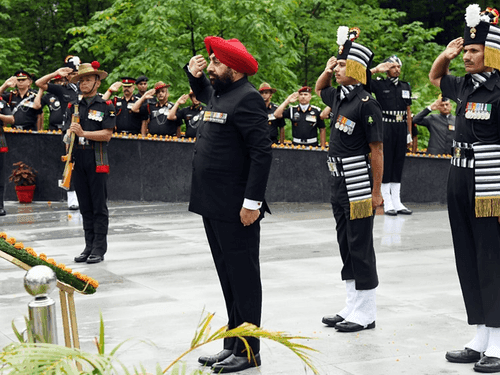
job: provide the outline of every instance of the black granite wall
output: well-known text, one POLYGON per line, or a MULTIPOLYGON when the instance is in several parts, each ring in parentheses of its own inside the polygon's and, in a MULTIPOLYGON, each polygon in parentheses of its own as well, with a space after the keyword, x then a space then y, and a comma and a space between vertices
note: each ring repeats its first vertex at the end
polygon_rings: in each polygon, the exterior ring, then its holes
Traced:
MULTIPOLYGON (((194 144, 187 142, 172 142, 118 138, 114 137, 109 144, 110 172, 108 183, 109 200, 165 201, 170 202, 181 202, 189 200, 191 165, 191 156, 194 144)), ((274 148, 273 153, 273 162, 267 190, 267 201, 272 202, 329 202, 329 174, 326 164, 326 151, 316 151, 274 148)), ((5 164, 7 178, 10 173, 12 163, 22 160, 37 169, 38 173, 34 201, 56 201, 65 199, 66 193, 56 185, 62 174, 64 163, 59 160, 64 151, 60 135, 52 134, 6 133, 9 148, 5 164)), ((449 159, 407 156, 404 170, 401 195, 404 202, 446 202, 445 192, 448 170, 450 163, 449 159)), ((17 200, 13 184, 7 183, 5 200, 17 200)))

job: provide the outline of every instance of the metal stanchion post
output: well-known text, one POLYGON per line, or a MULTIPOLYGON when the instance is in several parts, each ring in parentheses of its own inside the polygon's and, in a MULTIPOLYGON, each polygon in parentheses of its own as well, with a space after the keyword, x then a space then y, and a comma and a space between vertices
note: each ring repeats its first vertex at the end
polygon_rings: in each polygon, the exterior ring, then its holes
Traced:
POLYGON ((56 286, 57 280, 55 272, 49 267, 43 265, 39 265, 30 269, 26 274, 24 278, 24 287, 28 293, 36 298, 28 304, 30 326, 28 328, 33 336, 35 342, 39 342, 57 344, 57 337, 56 314, 55 301, 47 295, 52 292, 56 286))

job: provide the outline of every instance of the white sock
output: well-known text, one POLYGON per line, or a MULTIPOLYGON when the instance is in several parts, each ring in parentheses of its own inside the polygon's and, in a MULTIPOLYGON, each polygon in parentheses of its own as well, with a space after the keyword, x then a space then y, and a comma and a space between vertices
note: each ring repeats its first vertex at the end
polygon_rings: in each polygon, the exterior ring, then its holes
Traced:
POLYGON ((344 318, 348 316, 354 308, 356 297, 355 281, 353 280, 347 280, 345 281, 346 285, 346 306, 339 312, 336 314, 344 318))
POLYGON ((391 192, 391 184, 389 183, 382 183, 381 186, 381 191, 384 202, 384 211, 386 212, 390 210, 394 210, 393 199, 392 201, 391 192))
POLYGON ((391 195, 393 204, 396 211, 408 209, 401 203, 400 196, 401 183, 390 183, 391 195))
POLYGON ((76 193, 75 191, 67 191, 67 199, 68 207, 73 206, 79 206, 79 204, 76 193))
POLYGON ((356 298, 355 305, 353 310, 344 320, 351 322, 356 323, 365 327, 376 320, 376 288, 368 290, 356 290, 356 298))
POLYGON ((469 348, 478 352, 483 352, 487 349, 489 338, 489 328, 488 328, 483 324, 481 325, 477 325, 476 335, 475 336, 469 343, 465 344, 464 348, 469 348))
POLYGON ((485 328, 489 331, 489 335, 487 348, 485 352, 485 356, 492 357, 500 358, 500 328, 497 328, 487 327, 485 328))

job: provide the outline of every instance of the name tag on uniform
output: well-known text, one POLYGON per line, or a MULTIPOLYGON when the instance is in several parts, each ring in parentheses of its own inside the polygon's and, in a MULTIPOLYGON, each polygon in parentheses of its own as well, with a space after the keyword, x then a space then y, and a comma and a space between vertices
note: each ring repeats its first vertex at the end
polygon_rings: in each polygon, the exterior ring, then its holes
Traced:
POLYGON ((104 117, 104 112, 99 111, 95 110, 89 110, 88 114, 88 118, 91 120, 102 122, 104 117))
POLYGON ((448 126, 448 130, 451 131, 455 131, 455 126, 450 124, 448 126))
POLYGON ((123 104, 121 102, 117 102, 117 106, 121 106, 123 104))
POLYGON ((34 103, 29 101, 27 101, 23 103, 23 105, 24 107, 33 108, 34 103))
POLYGON ((5 107, 4 103, 0 101, 0 109, 3 109, 5 107))
POLYGON ((410 99, 410 91, 408 90, 402 90, 402 98, 405 99, 410 99))
POLYGON ((228 114, 224 113, 209 111, 205 111, 204 115, 203 116, 203 121, 213 122, 222 124, 226 123, 227 119, 227 115, 228 114))
POLYGON ((132 103, 128 103, 127 105, 127 109, 131 110, 134 104, 135 103, 130 102, 132 103))
POLYGON ((316 116, 314 115, 307 115, 305 119, 307 120, 305 121, 312 122, 316 122, 316 116))
POLYGON ((270 114, 268 114, 268 120, 271 121, 275 120, 276 118, 274 115, 274 113, 270 114))

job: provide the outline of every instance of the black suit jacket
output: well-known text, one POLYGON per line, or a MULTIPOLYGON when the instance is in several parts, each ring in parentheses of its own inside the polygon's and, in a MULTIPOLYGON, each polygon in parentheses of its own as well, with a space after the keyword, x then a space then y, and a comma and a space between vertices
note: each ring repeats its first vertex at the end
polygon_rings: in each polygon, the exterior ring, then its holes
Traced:
POLYGON ((223 92, 215 92, 205 75, 197 79, 189 73, 185 67, 192 89, 197 99, 206 104, 204 118, 198 129, 193 158, 192 183, 189 210, 211 219, 234 222, 241 220, 239 214, 245 198, 264 202, 263 208, 267 208, 264 199, 272 158, 271 142, 268 127, 268 117, 262 97, 252 84, 245 77, 235 82, 223 92))

